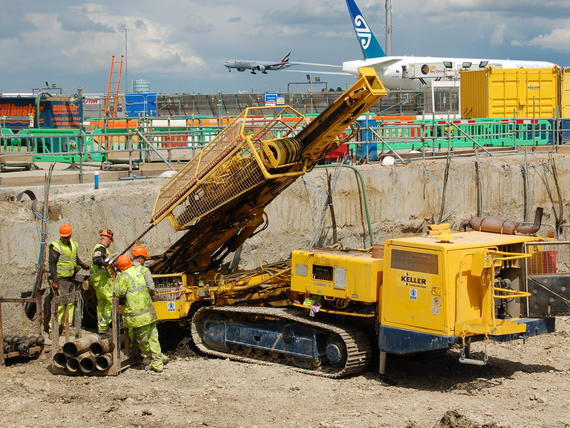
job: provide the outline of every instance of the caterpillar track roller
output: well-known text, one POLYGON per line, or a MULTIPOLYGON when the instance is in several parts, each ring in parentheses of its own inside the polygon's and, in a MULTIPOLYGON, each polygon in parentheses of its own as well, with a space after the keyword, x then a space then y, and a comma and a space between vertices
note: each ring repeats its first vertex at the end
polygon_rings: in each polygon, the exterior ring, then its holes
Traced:
POLYGON ((360 328, 352 327, 332 322, 318 321, 307 317, 306 312, 284 308, 211 306, 199 309, 192 319, 191 330, 194 343, 198 349, 207 355, 229 358, 237 361, 270 364, 285 364, 299 371, 324 377, 337 378, 361 372, 369 365, 372 354, 372 345, 368 334, 360 328))

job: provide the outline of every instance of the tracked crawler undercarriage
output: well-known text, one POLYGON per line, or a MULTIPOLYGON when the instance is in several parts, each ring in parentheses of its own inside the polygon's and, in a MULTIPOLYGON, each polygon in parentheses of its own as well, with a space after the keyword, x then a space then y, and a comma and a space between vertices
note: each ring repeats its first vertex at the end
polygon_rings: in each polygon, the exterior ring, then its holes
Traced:
POLYGON ((363 330, 343 325, 315 321, 307 317, 302 311, 286 308, 211 306, 202 308, 194 315, 191 325, 193 341, 199 350, 207 355, 225 357, 238 361, 268 364, 285 364, 298 371, 324 377, 335 378, 358 373, 364 370, 371 361, 372 349, 368 336, 363 330))

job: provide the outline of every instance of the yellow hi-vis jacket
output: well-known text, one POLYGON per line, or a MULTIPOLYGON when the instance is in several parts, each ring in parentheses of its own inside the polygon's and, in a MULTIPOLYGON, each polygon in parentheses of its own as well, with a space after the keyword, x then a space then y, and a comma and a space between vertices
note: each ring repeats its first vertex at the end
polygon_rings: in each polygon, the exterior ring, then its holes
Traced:
POLYGON ((57 264, 57 273, 58 277, 66 278, 74 276, 77 264, 78 246, 77 242, 72 239, 70 241, 70 246, 66 245, 60 240, 54 241, 49 244, 60 254, 57 264))
MULTIPOLYGON (((111 277, 105 266, 96 265, 95 263, 92 263, 90 269, 90 279, 92 283, 98 285, 107 281, 111 277)), ((107 249, 103 244, 99 243, 94 246, 92 253, 92 257, 95 252, 96 252, 98 248, 102 248, 107 249)))
POLYGON ((123 317, 125 327, 130 328, 141 327, 155 322, 157 319, 151 297, 147 287, 144 275, 139 268, 133 266, 120 273, 117 277, 114 283, 114 296, 119 297, 125 296, 125 301, 123 317))

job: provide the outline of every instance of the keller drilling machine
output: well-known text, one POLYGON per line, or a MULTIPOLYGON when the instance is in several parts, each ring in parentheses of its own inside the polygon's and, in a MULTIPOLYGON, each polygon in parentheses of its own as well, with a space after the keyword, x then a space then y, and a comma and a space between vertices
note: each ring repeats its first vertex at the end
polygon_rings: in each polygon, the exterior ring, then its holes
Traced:
POLYGON ((448 225, 433 225, 425 236, 390 239, 373 251, 325 249, 293 251, 291 259, 248 272, 223 270, 222 262, 266 226, 264 208, 295 180, 312 169, 331 150, 343 142, 338 138, 356 119, 387 92, 373 69, 362 68, 358 80, 312 122, 289 106, 270 108, 247 108, 159 191, 149 229, 167 218, 175 231, 186 231, 167 251, 153 260, 151 267, 159 295, 154 304, 160 321, 179 321, 186 326, 191 341, 203 353, 242 361, 289 365, 300 371, 334 378, 361 372, 379 351, 380 371, 385 372, 387 353, 404 354, 460 347, 462 363, 486 364, 487 354, 481 359, 470 358, 469 352, 472 341, 521 339, 554 330, 554 315, 568 313, 568 292, 563 277, 554 276, 552 265, 546 272, 529 269, 541 261, 555 260, 557 250, 539 246, 553 243, 534 235, 540 226, 540 215, 532 227, 491 219, 476 219, 464 225, 475 230, 452 233, 448 225))

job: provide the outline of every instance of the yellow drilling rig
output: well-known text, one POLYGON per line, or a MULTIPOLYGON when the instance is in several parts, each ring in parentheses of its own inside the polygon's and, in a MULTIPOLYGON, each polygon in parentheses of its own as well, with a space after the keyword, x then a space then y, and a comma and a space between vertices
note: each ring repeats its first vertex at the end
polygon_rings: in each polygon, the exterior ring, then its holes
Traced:
POLYGON ((292 259, 247 272, 222 272, 222 262, 248 239, 265 228, 264 208, 296 179, 311 170, 331 150, 343 142, 338 138, 348 127, 355 131, 354 120, 387 93, 373 68, 362 68, 358 80, 321 114, 310 122, 290 106, 247 108, 160 190, 152 215, 152 226, 167 218, 175 231, 185 231, 182 237, 150 265, 159 292, 154 303, 160 321, 177 320, 188 322, 190 339, 203 353, 240 360, 290 365, 298 370, 329 377, 339 377, 360 372, 369 364, 375 351, 380 353, 380 371, 384 373, 387 353, 404 354, 461 346, 461 362, 484 365, 488 356, 476 360, 469 356, 470 342, 481 340, 509 340, 554 331, 554 315, 568 312, 568 300, 558 283, 529 273, 529 260, 543 260, 547 251, 532 245, 546 242, 534 235, 540 226, 539 216, 533 226, 497 227, 497 220, 484 219, 469 225, 475 230, 452 233, 447 225, 433 225, 426 236, 388 240, 374 251, 321 249, 293 251, 292 259), (546 304, 550 291, 561 295, 556 304, 546 304))

